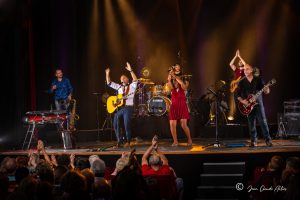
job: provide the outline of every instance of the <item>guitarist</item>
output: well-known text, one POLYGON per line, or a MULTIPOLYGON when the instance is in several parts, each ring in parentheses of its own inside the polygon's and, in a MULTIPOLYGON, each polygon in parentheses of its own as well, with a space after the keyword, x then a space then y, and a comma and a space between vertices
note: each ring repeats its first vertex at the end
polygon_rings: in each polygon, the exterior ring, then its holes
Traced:
POLYGON ((116 83, 111 81, 110 76, 110 69, 108 68, 105 70, 106 74, 106 81, 109 87, 110 87, 116 90, 118 94, 122 94, 123 96, 129 94, 130 94, 124 101, 123 107, 119 107, 117 111, 114 116, 114 121, 113 123, 116 136, 117 142, 116 148, 120 147, 121 142, 120 133, 119 118, 123 117, 127 140, 124 146, 124 147, 128 147, 130 146, 131 136, 132 131, 131 130, 131 120, 134 109, 133 108, 134 91, 136 90, 137 86, 137 78, 131 67, 131 66, 127 61, 125 69, 126 68, 130 73, 132 78, 132 83, 129 83, 129 78, 125 75, 121 75, 120 80, 121 84, 116 83))
POLYGON ((244 71, 243 73, 244 67, 246 64, 246 63, 240 55, 239 49, 238 51, 237 49, 235 57, 231 60, 230 64, 229 64, 231 68, 234 72, 234 80, 236 80, 243 77, 244 75, 244 71), (239 58, 238 66, 237 67, 234 63, 237 58, 239 58))
POLYGON ((261 78, 262 77, 255 77, 253 73, 254 69, 251 65, 247 64, 244 67, 245 79, 244 79, 240 82, 238 87, 236 96, 238 101, 247 106, 250 102, 257 101, 258 104, 254 106, 253 110, 250 113, 247 117, 248 119, 249 132, 251 137, 251 142, 250 147, 254 147, 257 146, 257 139, 256 122, 256 118, 257 118, 261 126, 262 132, 267 146, 270 147, 272 146, 272 143, 270 135, 264 108, 262 96, 260 95, 255 101, 255 98, 251 99, 248 102, 247 98, 250 94, 254 94, 258 91, 264 88, 264 92, 264 93, 269 95, 270 91, 269 87, 264 87, 264 84, 261 78))

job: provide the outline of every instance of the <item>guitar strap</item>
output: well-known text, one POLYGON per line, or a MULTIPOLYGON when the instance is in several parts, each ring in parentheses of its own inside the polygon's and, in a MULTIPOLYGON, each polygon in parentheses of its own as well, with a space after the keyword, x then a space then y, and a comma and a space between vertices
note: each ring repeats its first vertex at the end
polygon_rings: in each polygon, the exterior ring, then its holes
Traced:
MULTIPOLYGON (((123 96, 126 96, 129 92, 129 85, 127 85, 123 87, 123 96), (125 88, 126 88, 126 89, 125 90, 125 88)), ((124 102, 124 106, 126 106, 126 98, 122 101, 124 102)))

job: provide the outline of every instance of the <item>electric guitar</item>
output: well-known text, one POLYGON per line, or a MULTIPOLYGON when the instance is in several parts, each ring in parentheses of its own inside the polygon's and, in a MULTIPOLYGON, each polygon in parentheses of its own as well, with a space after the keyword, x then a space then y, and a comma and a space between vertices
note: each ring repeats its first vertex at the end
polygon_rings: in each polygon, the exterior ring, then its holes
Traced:
POLYGON ((123 106, 124 102, 124 100, 128 98, 128 96, 132 95, 133 94, 137 93, 141 90, 139 89, 133 92, 129 93, 128 94, 123 96, 123 94, 119 94, 116 96, 112 96, 108 97, 106 104, 107 106, 107 110, 109 114, 110 112, 110 114, 114 112, 115 112, 115 110, 119 107, 123 106))
POLYGON ((246 76, 241 77, 240 75, 238 78, 231 81, 230 86, 230 92, 233 93, 234 93, 238 86, 239 82, 243 80, 245 77, 246 76))
POLYGON ((267 83, 262 89, 255 94, 254 95, 252 94, 248 95, 247 99, 246 100, 250 103, 247 105, 245 105, 240 102, 238 103, 238 107, 241 113, 241 114, 245 115, 249 115, 253 109, 255 105, 257 105, 256 99, 260 96, 265 88, 273 85, 276 83, 276 79, 273 79, 267 83))

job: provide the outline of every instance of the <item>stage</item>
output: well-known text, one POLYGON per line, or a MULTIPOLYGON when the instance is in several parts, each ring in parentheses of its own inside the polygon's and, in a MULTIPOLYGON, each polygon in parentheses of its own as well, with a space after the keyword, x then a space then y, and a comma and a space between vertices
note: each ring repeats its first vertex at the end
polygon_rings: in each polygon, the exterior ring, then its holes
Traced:
MULTIPOLYGON (((244 154, 271 153, 269 154, 277 153, 300 152, 300 141, 298 138, 290 139, 277 139, 273 140, 273 147, 267 147, 263 140, 259 140, 257 147, 249 147, 249 140, 245 139, 225 140, 220 140, 220 147, 215 147, 214 144, 216 143, 214 138, 196 138, 193 142, 193 146, 189 147, 185 141, 180 140, 179 146, 175 147, 171 146, 171 139, 164 139, 159 142, 159 147, 161 152, 167 155, 178 155, 189 154, 193 155, 216 154, 244 154)), ((77 148, 75 149, 63 149, 61 144, 55 144, 52 146, 46 146, 47 153, 52 154, 73 154, 83 156, 88 156, 94 154, 106 156, 113 155, 121 155, 122 152, 127 152, 131 151, 135 149, 138 155, 142 154, 146 151, 147 147, 151 145, 151 140, 143 140, 138 138, 134 138, 131 147, 126 147, 114 148, 115 142, 111 141, 103 141, 87 142, 83 143, 81 142, 76 144, 77 148)), ((26 155, 32 151, 36 149, 34 148, 27 150, 10 150, 2 151, 1 154, 2 156, 7 155, 26 155)))
MULTIPOLYGON (((208 146, 207 145, 216 143, 214 138, 194 138, 192 147, 187 147, 185 140, 181 139, 178 147, 171 147, 171 139, 161 139, 159 142, 160 151, 165 154, 169 161, 169 165, 175 169, 177 176, 183 178, 185 191, 184 194, 184 199, 193 199, 199 197, 199 186, 203 184, 203 181, 201 175, 204 171, 204 163, 233 163, 239 162, 245 163, 245 171, 243 175, 243 181, 245 185, 248 179, 252 176, 252 172, 255 167, 265 165, 273 155, 280 155, 286 158, 290 156, 298 156, 300 152, 300 141, 298 138, 282 139, 273 139, 273 147, 266 147, 266 146, 263 140, 259 140, 258 146, 254 148, 248 147, 249 140, 244 138, 238 139, 228 139, 220 140, 221 145, 220 147, 208 146)), ((134 138, 132 147, 114 149, 112 146, 116 143, 112 141, 77 142, 77 149, 72 149, 66 150, 62 148, 62 143, 46 145, 46 152, 49 154, 53 154, 57 155, 62 154, 75 154, 77 158, 78 156, 85 157, 96 154, 100 156, 105 161, 107 166, 113 168, 118 158, 121 156, 122 152, 128 152, 135 149, 138 159, 141 160, 142 155, 151 143, 151 140, 142 140, 138 138, 134 138)), ((0 153, 1 158, 8 156, 14 157, 19 156, 26 155, 30 152, 35 151, 35 147, 29 150, 5 150, 0 153)), ((239 193, 237 198, 243 199, 248 194, 245 192, 243 193, 239 193)))

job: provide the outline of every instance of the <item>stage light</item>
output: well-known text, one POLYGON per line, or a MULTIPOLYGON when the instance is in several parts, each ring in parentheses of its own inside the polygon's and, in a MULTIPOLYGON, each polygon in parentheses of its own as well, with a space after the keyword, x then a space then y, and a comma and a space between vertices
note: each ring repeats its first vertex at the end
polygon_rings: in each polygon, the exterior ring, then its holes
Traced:
POLYGON ((226 118, 230 121, 233 121, 234 119, 234 117, 233 116, 229 116, 226 118))

